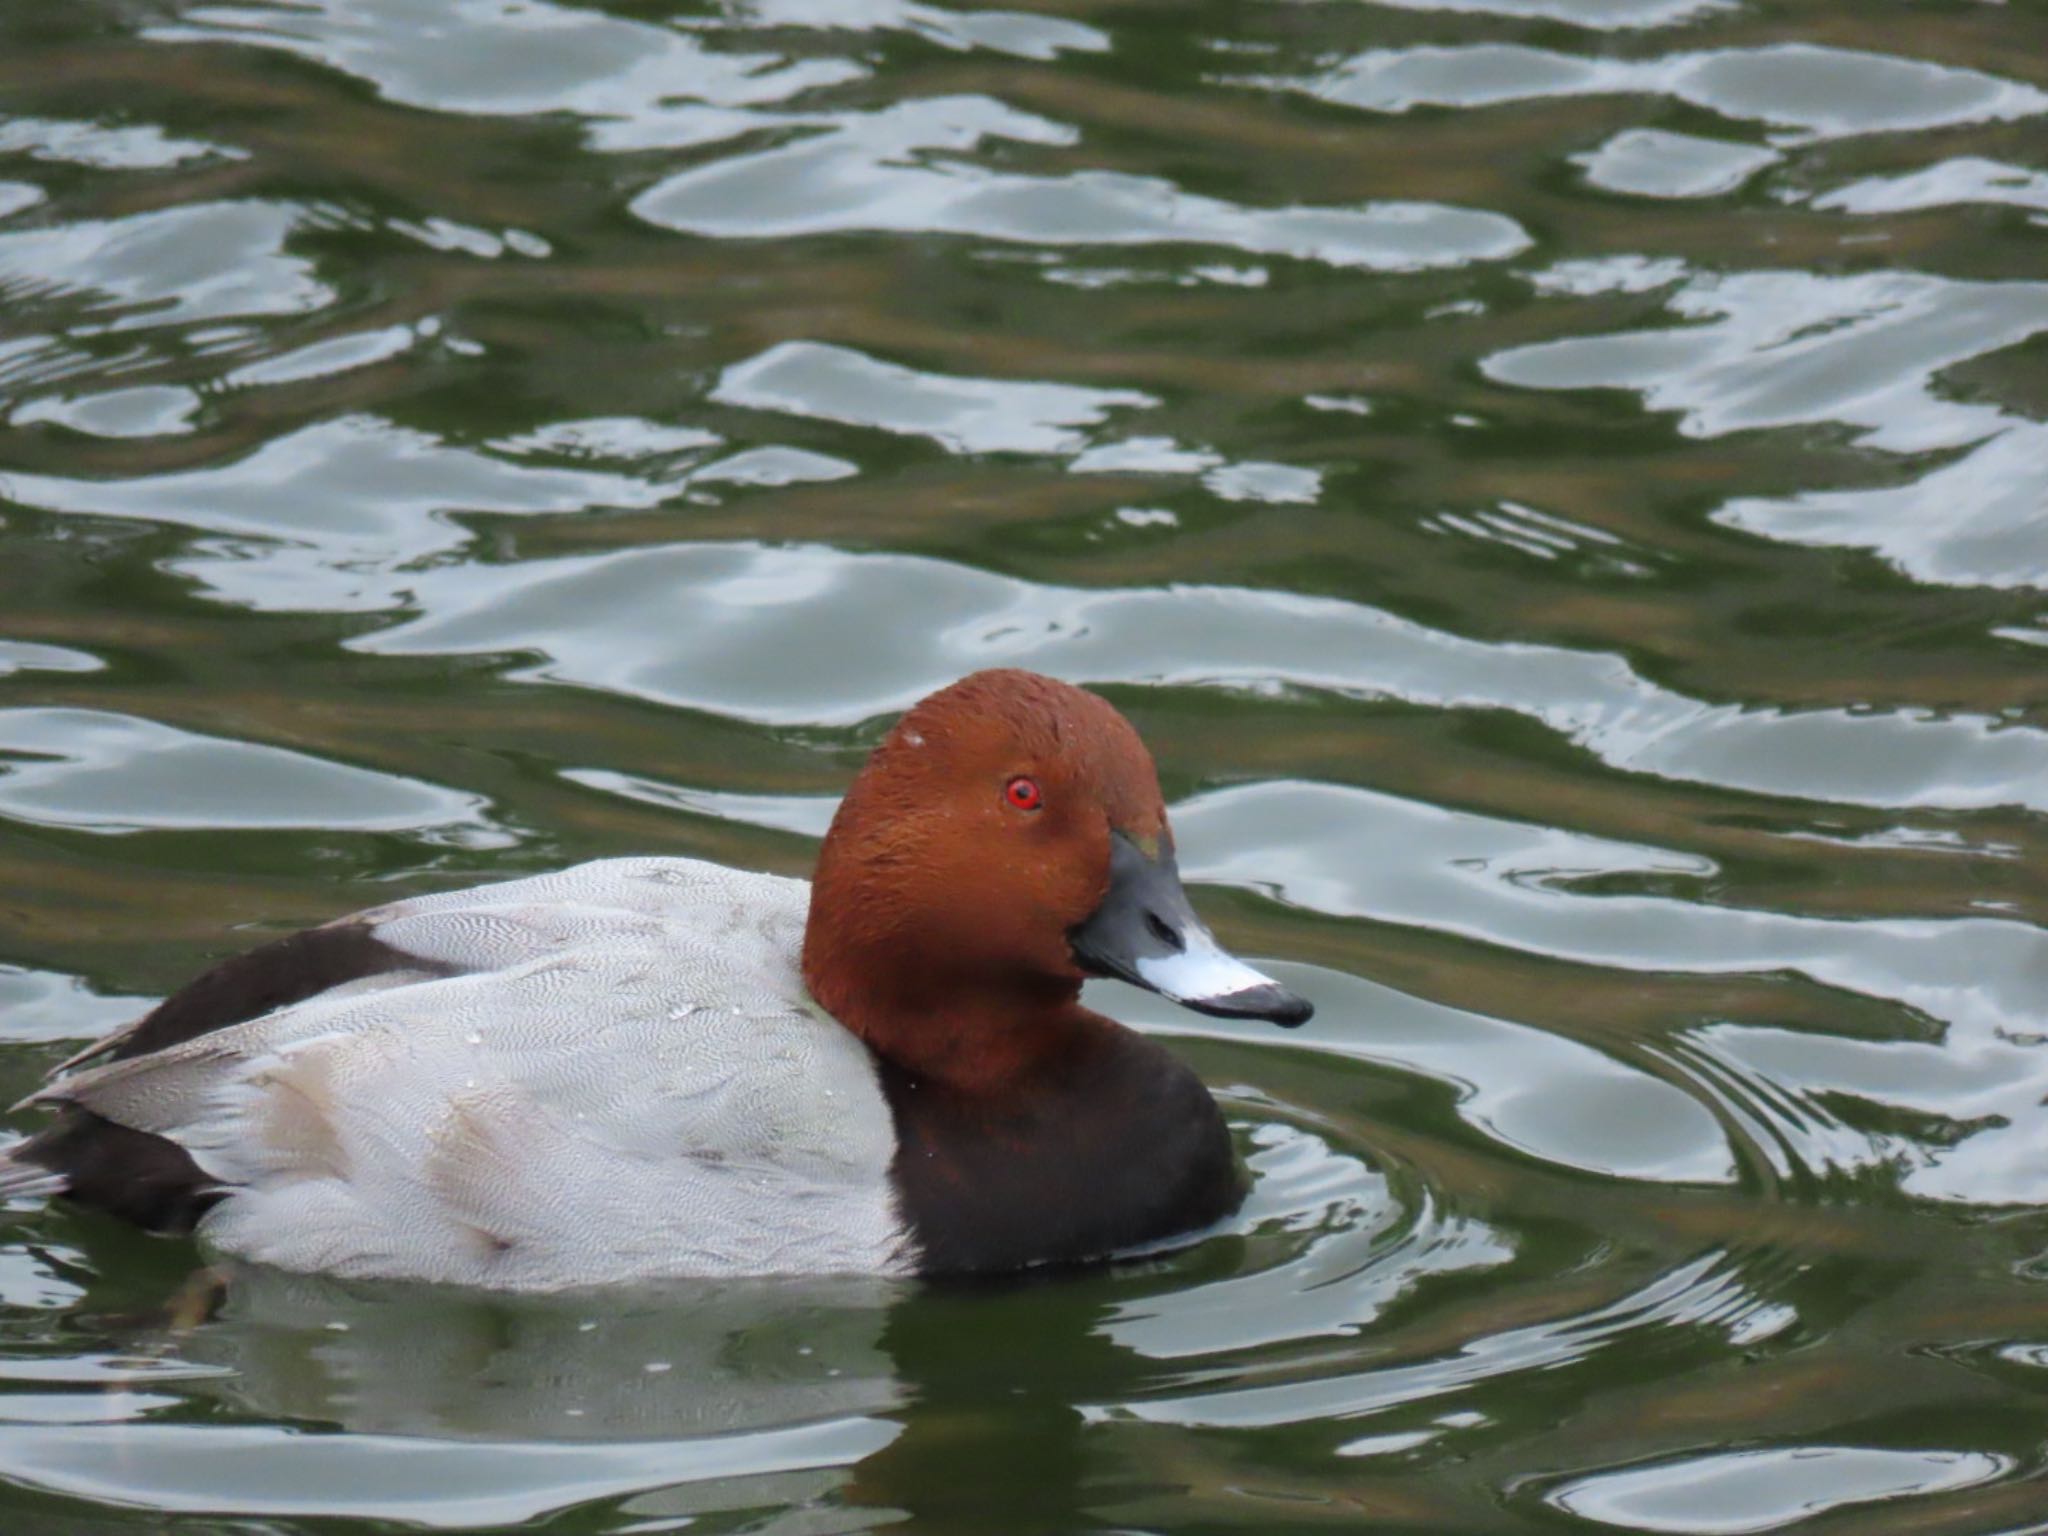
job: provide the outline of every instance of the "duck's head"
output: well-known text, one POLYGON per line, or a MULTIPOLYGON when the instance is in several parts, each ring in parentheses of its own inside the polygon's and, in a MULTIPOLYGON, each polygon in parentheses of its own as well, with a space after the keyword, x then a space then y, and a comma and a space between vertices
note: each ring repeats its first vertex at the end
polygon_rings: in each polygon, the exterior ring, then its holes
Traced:
POLYGON ((1021 1043, 997 1039, 1071 1007, 1086 976, 1116 976, 1204 1013, 1299 1025, 1313 1012, 1307 1001, 1223 951, 1191 907, 1177 872, 1173 841, 1151 756, 1131 725, 1107 701, 1065 683, 1017 669, 975 673, 917 703, 878 746, 840 805, 820 852, 804 948, 805 979, 820 1003, 883 1054, 938 1075, 973 1076, 976 1065, 1021 1043))

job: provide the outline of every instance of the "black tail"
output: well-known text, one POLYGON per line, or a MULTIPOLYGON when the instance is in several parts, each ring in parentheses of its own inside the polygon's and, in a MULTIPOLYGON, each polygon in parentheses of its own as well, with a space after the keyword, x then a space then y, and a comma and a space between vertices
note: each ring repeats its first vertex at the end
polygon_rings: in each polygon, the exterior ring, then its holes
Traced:
POLYGON ((64 1196, 158 1232, 187 1233, 226 1192, 205 1174, 182 1148, 167 1139, 124 1126, 79 1108, 66 1108, 58 1122, 0 1155, 0 1197, 64 1196))

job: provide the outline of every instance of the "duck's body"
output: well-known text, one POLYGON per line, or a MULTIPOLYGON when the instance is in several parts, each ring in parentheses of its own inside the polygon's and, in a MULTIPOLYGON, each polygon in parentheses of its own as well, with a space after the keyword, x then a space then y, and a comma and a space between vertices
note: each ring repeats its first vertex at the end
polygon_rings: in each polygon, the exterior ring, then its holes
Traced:
MULTIPOLYGON (((685 859, 607 859, 553 875, 396 902, 232 959, 85 1054, 34 1099, 62 1110, 60 1122, 0 1159, 0 1194, 62 1194, 161 1230, 193 1229, 218 1252, 291 1269, 534 1290, 692 1274, 980 1272, 1094 1256, 1205 1226, 1236 1208, 1242 1186, 1219 1111, 1195 1075, 1162 1047, 1078 1006, 1079 955, 1092 943, 1122 972, 1154 963, 1092 933, 1118 919, 1109 868, 1086 872, 1095 895, 1056 931, 1063 976, 1016 969, 1022 941, 981 956, 958 937, 923 948, 917 930, 944 924, 867 886, 960 840, 958 826, 914 837, 898 822, 867 835, 858 808, 821 863, 821 889, 840 915, 814 913, 809 884, 685 859)), ((1197 1006, 1298 1020, 1303 1006, 1247 971, 1212 949, 1199 961, 1237 990, 1187 999, 1197 1006)))
POLYGON ((214 984, 215 1022, 174 1043, 114 1041, 121 1058, 59 1080, 41 1097, 172 1144, 191 1162, 187 1178, 163 1178, 129 1214, 160 1228, 197 1219, 203 1239, 221 1252, 290 1269, 535 1289, 674 1274, 903 1270, 916 1259, 889 1177, 895 1137, 871 1052, 808 1002, 798 966, 808 884, 684 859, 608 860, 537 878, 399 902, 297 938, 264 969, 260 950, 214 984), (237 1023, 230 1016, 294 976, 333 981, 318 992, 237 1023))

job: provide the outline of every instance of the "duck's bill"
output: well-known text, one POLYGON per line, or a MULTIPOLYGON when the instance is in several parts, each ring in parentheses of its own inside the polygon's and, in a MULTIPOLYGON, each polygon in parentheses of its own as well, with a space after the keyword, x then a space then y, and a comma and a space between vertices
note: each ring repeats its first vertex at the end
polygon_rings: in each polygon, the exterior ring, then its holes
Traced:
POLYGON ((1141 985, 1195 1011, 1223 1017, 1259 1018, 1290 1028, 1306 1022, 1314 1012, 1311 1003, 1223 950, 1192 909, 1180 880, 1171 846, 1150 857, 1123 833, 1112 833, 1111 883, 1096 911, 1069 934, 1073 955, 1085 971, 1141 985))

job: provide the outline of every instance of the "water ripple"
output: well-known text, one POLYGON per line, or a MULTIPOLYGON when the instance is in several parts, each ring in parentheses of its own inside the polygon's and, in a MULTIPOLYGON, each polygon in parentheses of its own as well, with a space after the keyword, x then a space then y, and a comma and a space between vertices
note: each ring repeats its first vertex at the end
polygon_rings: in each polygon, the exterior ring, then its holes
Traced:
POLYGON ((1507 43, 1368 51, 1308 80, 1264 82, 1291 86, 1335 103, 1376 112, 1400 113, 1424 106, 1478 108, 1544 98, 1613 95, 1663 95, 1733 120, 1758 122, 1780 130, 1776 141, 1795 145, 1866 134, 1903 132, 2032 117, 2048 111, 2048 95, 2032 86, 1980 72, 1887 54, 1801 44, 1722 49, 1641 60, 1587 57, 1507 43))
POLYGON ((1456 14, 1467 13, 1514 18, 1537 18, 1600 30, 1640 30, 1676 25, 1735 8, 1735 0, 1370 0, 1374 4, 1396 9, 1456 14))
POLYGON ((692 1483, 713 1483, 849 1465, 879 1450, 894 1436, 895 1426, 869 1418, 817 1423, 695 1443, 484 1446, 388 1439, 368 1434, 306 1436, 276 1427, 131 1423, 123 1427, 124 1455, 110 1468, 102 1435, 87 1427, 20 1425, 0 1438, 0 1478, 18 1486, 181 1513, 344 1517, 454 1529, 513 1526, 577 1504, 692 1483))
POLYGON ((84 978, 0 964, 0 1016, 4 1016, 4 1035, 10 1041, 39 1043, 94 1038, 146 1012, 153 999, 101 994, 84 978))
POLYGON ((1568 1483, 1548 1496, 1560 1510, 1607 1525, 1643 1531, 1695 1533, 1699 1536, 1728 1536, 1779 1529, 1846 1507, 1974 1487, 2012 1472, 2015 1463, 2003 1456, 1947 1450, 1896 1450, 1873 1447, 1810 1445, 1723 1452, 1605 1473, 1568 1483))
POLYGON ((37 160, 111 170, 155 170, 209 158, 246 159, 246 152, 234 147, 175 137, 152 123, 116 127, 90 122, 53 120, 28 117, 0 118, 0 156, 22 154, 37 160))
MULTIPOLYGON (((2025 342, 2048 328, 2048 283, 1963 283, 1927 274, 1888 271, 1841 277, 1785 270, 1695 276, 1667 298, 1666 305, 1686 325, 1578 338, 1497 352, 1484 363, 1489 377, 1531 389, 1634 388, 1650 409, 1681 412, 1680 431, 1700 437, 1818 422, 1836 422, 1863 429, 1861 445, 1903 454, 1957 447, 1983 439, 2007 425, 2010 417, 1994 404, 1946 399, 1932 387, 1937 376, 1961 362, 2025 342)), ((1563 275, 1575 294, 1590 291, 1582 269, 1563 275)))
POLYGON ((465 840, 503 841, 486 819, 485 804, 479 796, 274 747, 201 735, 137 717, 76 708, 0 709, 0 814, 21 822, 106 834, 193 828, 332 828, 357 832, 406 830, 465 840))
POLYGON ((187 205, 110 220, 82 220, 43 228, 0 231, 0 291, 15 305, 67 293, 85 301, 79 325, 118 331, 249 317, 309 314, 333 303, 335 293, 315 276, 311 262, 285 253, 283 246, 302 216, 292 205, 251 201, 187 205))
POLYGON ((338 611, 389 606, 409 567, 465 546, 472 536, 445 516, 451 510, 535 513, 652 504, 666 493, 658 484, 614 472, 525 465, 444 444, 432 437, 372 418, 351 416, 313 424, 269 443, 238 462, 124 482, 18 473, 0 474, 0 495, 48 511, 161 521, 258 543, 181 559, 177 568, 222 575, 224 595, 252 606, 338 611))
POLYGON ((710 395, 715 401, 927 436, 954 453, 1074 453, 1086 440, 1075 428, 1099 425, 1113 409, 1156 406, 1156 398, 1134 390, 1099 390, 1067 385, 938 377, 874 360, 847 348, 791 341, 726 370, 710 395))
POLYGON ((1353 1420, 1459 1393, 1492 1378, 1558 1370, 1641 1337, 1671 1329, 1737 1330, 1765 1304, 1747 1290, 1723 1253, 1711 1253, 1691 1260, 1622 1297, 1575 1315, 1476 1338, 1451 1355, 1320 1379, 1289 1381, 1267 1386, 1232 1386, 1216 1392, 1088 1406, 1087 1412, 1098 1421, 1122 1418, 1200 1427, 1267 1427, 1311 1420, 1353 1420))
POLYGON ((1303 207, 1252 208, 1190 193, 1159 179, 1099 170, 1054 177, 1008 173, 934 156, 935 150, 961 154, 991 139, 1037 144, 1069 144, 1072 131, 983 97, 947 97, 905 102, 874 113, 835 117, 794 143, 748 155, 729 156, 679 173, 634 200, 633 212, 655 225, 703 236, 758 239, 856 231, 946 233, 1044 246, 1221 245, 1249 254, 1281 255, 1343 267, 1407 271, 1513 257, 1531 242, 1515 221, 1496 213, 1420 203, 1377 203, 1355 208, 1303 207))
POLYGON ((294 53, 369 82, 389 101, 440 111, 500 115, 572 114, 588 121, 600 146, 641 147, 651 141, 686 144, 724 136, 753 121, 743 109, 860 77, 867 72, 847 60, 786 60, 774 53, 715 50, 685 31, 529 0, 313 0, 309 3, 191 6, 175 21, 145 29, 143 36, 162 42, 243 44, 294 53))
MULTIPOLYGON (((1490 645, 1428 628, 1387 612, 1331 599, 1227 587, 1090 591, 1035 584, 920 557, 734 543, 686 544, 494 567, 445 567, 393 582, 420 606, 422 616, 351 642, 376 654, 536 653, 545 658, 517 675, 586 686, 763 723, 849 725, 898 709, 962 672, 993 665, 1029 666, 1081 681, 1272 690, 1280 685, 1465 710, 1502 710, 1531 716, 1616 768, 1750 791, 1882 806, 2048 806, 2048 738, 2028 727, 1960 714, 1818 710, 1798 713, 1706 704, 1645 682, 1617 657, 1528 644, 1490 645), (917 613, 913 627, 876 623, 876 614, 917 613), (769 659, 807 657, 799 671, 769 659)), ((185 562, 238 599, 275 585, 267 572, 185 562)))

